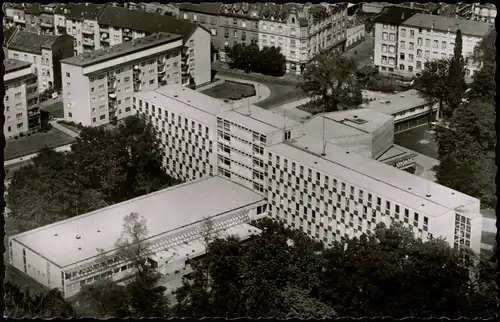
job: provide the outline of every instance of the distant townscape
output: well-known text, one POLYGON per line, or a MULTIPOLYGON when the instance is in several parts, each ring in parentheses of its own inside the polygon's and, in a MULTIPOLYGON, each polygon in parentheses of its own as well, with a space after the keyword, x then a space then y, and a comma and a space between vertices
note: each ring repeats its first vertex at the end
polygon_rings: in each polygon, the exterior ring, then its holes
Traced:
POLYGON ((495 6, 488 4, 401 3, 302 3, 129 3, 83 3, 68 4, 4 3, 4 136, 6 264, 6 317, 29 317, 226 317, 319 318, 379 316, 404 317, 495 317, 496 309, 495 145, 495 6))

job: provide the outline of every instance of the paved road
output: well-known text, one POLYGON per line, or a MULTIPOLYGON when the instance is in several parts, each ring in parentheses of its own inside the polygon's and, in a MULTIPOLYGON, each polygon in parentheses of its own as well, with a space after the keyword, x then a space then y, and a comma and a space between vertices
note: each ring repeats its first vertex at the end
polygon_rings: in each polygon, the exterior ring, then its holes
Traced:
POLYGON ((61 131, 70 136, 75 138, 79 136, 79 133, 73 131, 57 123, 57 120, 59 119, 55 119, 49 122, 54 128, 55 128, 61 131))
MULTIPOLYGON (((14 168, 12 167, 21 163, 26 163, 26 161, 31 159, 38 155, 38 153, 35 153, 21 157, 9 160, 4 162, 4 167, 10 166, 9 169, 10 169, 14 168)), ((57 152, 70 151, 71 149, 71 144, 66 144, 68 145, 61 146, 54 149, 57 152)))

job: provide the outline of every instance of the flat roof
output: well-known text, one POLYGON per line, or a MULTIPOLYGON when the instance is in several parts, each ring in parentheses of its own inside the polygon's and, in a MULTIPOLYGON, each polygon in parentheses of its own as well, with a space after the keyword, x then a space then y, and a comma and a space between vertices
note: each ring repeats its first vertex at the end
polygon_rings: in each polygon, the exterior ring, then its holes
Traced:
POLYGON ((324 130, 325 138, 329 139, 361 135, 367 134, 357 129, 343 124, 325 116, 323 120, 323 116, 319 114, 305 122, 303 124, 304 133, 307 135, 321 139, 322 139, 323 135, 323 122, 325 126, 324 130))
POLYGON ((147 220, 148 238, 166 233, 211 217, 238 209, 264 200, 262 196, 245 187, 221 177, 209 177, 155 192, 63 221, 42 227, 14 236, 13 239, 28 247, 59 266, 63 267, 83 261, 99 255, 97 248, 101 248, 108 252, 116 249, 115 243, 120 237, 122 232, 123 218, 133 212, 137 212, 147 220), (80 235, 82 239, 76 239, 76 235, 80 235))
POLYGON ((285 128, 290 128, 300 124, 301 123, 297 121, 284 116, 262 108, 255 105, 243 106, 240 102, 239 105, 236 109, 222 113, 219 116, 236 123, 263 134, 272 133, 285 128))
POLYGON ((3 61, 5 68, 5 73, 13 72, 31 66, 31 63, 18 60, 14 59, 7 59, 3 61))
POLYGON ((268 147, 270 151, 284 156, 304 165, 335 177, 346 182, 370 191, 391 200, 395 200, 402 205, 406 206, 420 213, 435 217, 445 214, 451 210, 479 202, 479 200, 459 192, 440 185, 364 156, 356 154, 336 145, 327 144, 326 156, 321 156, 322 150, 322 140, 303 135, 299 140, 293 140, 268 147), (431 197, 425 196, 430 192, 431 197))
POLYGON ((412 108, 421 106, 428 105, 427 100, 421 96, 420 91, 413 89, 412 89, 399 93, 385 96, 381 99, 372 101, 364 104, 362 106, 388 115, 392 115, 399 112, 408 110, 412 108))
POLYGON ((402 23, 402 25, 423 28, 431 28, 434 22, 434 30, 436 30, 454 33, 459 29, 461 30, 462 34, 467 35, 483 37, 489 32, 492 27, 489 23, 476 21, 429 14, 416 14, 411 17, 402 23))
POLYGON ((340 123, 344 125, 365 133, 372 133, 376 131, 385 124, 394 118, 390 115, 385 114, 379 112, 375 110, 364 108, 348 110, 328 113, 324 116, 327 118, 340 123))
POLYGON ((204 124, 212 124, 216 119, 216 114, 231 110, 232 105, 221 100, 213 98, 194 90, 182 86, 178 84, 174 84, 161 87, 157 89, 148 91, 142 91, 134 93, 135 97, 139 99, 143 99, 149 101, 153 105, 165 108, 170 111, 188 117, 204 124))
POLYGON ((73 56, 60 61, 63 63, 83 67, 106 61, 118 57, 147 49, 167 43, 182 39, 181 35, 165 33, 157 33, 151 35, 112 46, 108 48, 102 48, 87 54, 82 54, 77 56, 73 56))

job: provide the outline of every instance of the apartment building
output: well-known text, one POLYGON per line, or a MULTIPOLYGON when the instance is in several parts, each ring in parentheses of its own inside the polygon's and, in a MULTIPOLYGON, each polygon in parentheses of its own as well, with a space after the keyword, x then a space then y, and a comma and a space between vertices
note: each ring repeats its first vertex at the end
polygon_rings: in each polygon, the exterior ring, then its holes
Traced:
POLYGON ((181 83, 181 61, 183 41, 181 35, 158 33, 135 40, 95 51, 91 54, 71 57, 61 61, 61 66, 63 77, 63 88, 64 116, 65 120, 80 123, 86 126, 100 126, 123 118, 133 114, 132 105, 132 97, 134 92, 154 89, 165 84, 176 83, 181 83))
POLYGON ((4 15, 3 22, 5 27, 15 27, 26 28, 26 23, 25 14, 24 12, 26 4, 18 3, 3 3, 3 7, 4 15))
POLYGON ((223 3, 215 3, 203 2, 198 4, 187 3, 183 3, 179 4, 179 15, 180 19, 192 22, 193 23, 198 23, 206 29, 210 31, 212 44, 216 49, 220 48, 219 33, 220 19, 219 14, 223 3))
MULTIPOLYGON (((451 246, 467 247, 480 252, 481 218, 479 200, 402 171, 411 166, 413 156, 391 145, 394 129, 392 116, 369 109, 329 113, 322 121, 320 116, 302 124, 277 114, 252 106, 223 111, 228 108, 222 101, 202 100, 192 90, 185 88, 183 96, 184 106, 191 105, 190 109, 178 107, 176 112, 190 114, 195 110, 199 119, 209 116, 210 122, 204 122, 211 139, 217 133, 210 162, 216 157, 217 164, 213 166, 214 173, 243 185, 268 197, 270 215, 291 227, 302 230, 310 236, 331 246, 332 241, 373 231, 377 223, 397 221, 412 229, 417 238, 444 237, 451 246), (212 127, 216 113, 216 128, 212 127)), ((185 119, 169 110, 174 104, 157 95, 158 90, 148 95, 157 99, 155 107, 161 106, 154 116, 151 109, 139 108, 146 118, 153 117, 152 123, 159 127, 164 122, 159 115, 168 115, 167 123, 178 117, 177 124, 183 124, 186 130, 196 131, 197 124, 189 126, 194 115, 185 119)), ((181 140, 189 137, 185 135, 174 137, 180 141, 170 141, 166 130, 161 132, 162 140, 169 148, 182 151, 167 157, 177 159, 179 154, 190 155, 188 143, 181 140)), ((174 92, 169 93, 177 99, 182 95, 174 92)), ((144 93, 138 93, 137 98, 144 97, 144 93)), ((170 173, 177 170, 170 166, 170 173)))
POLYGON ((98 14, 104 9, 105 5, 101 4, 86 3, 58 4, 54 11, 54 33, 58 35, 63 34, 71 35, 74 39, 74 56, 91 52, 100 48, 99 43, 98 23, 97 20, 98 14))
POLYGON ((5 67, 4 82, 5 89, 4 104, 4 115, 5 119, 4 128, 4 134, 6 139, 12 138, 36 130, 40 127, 40 115, 38 101, 37 76, 33 73, 31 63, 7 58, 4 62, 5 67))
MULTIPOLYGON (((399 35, 399 26, 405 21, 416 13, 423 12, 422 10, 396 6, 392 6, 386 8, 383 12, 374 19, 374 57, 373 61, 376 68, 378 68, 380 72, 391 73, 397 73, 398 70, 397 65, 398 61, 397 57, 398 53, 399 35)), ((413 32, 414 33, 404 37, 415 37, 414 30, 413 32)), ((410 47, 409 42, 407 47, 410 47)))
POLYGON ((203 240, 205 218, 212 222, 212 233, 222 238, 232 235, 244 240, 260 233, 260 229, 254 227, 249 224, 252 220, 258 220, 267 215, 267 203, 263 196, 221 177, 212 177, 182 184, 49 225, 9 237, 9 260, 12 265, 48 288, 59 288, 66 299, 77 294, 83 286, 107 278, 116 281, 123 281, 133 274, 133 264, 129 259, 118 257, 116 242, 121 236, 124 217, 134 211, 146 219, 148 234, 144 240, 148 247, 143 255, 147 257, 148 263, 164 277, 191 272, 187 261, 205 254, 206 249, 203 240), (195 195, 197 202, 192 202, 195 195))
POLYGON ((365 39, 365 35, 366 27, 364 22, 355 20, 353 21, 348 23, 348 26, 346 32, 346 43, 345 47, 347 48, 351 48, 355 46, 360 42, 365 39))
POLYGON ((281 52, 286 58, 286 71, 300 74, 304 69, 307 62, 321 52, 328 50, 345 51, 347 20, 347 5, 307 5, 262 3, 261 16, 259 22, 259 48, 275 46, 281 48, 281 52))
POLYGON ((24 10, 26 23, 25 30, 32 32, 39 32, 43 34, 54 34, 54 10, 57 5, 53 4, 42 5, 37 3, 30 3, 25 6, 24 10))
POLYGON ((470 79, 473 75, 480 67, 480 63, 474 61, 472 58, 474 50, 487 33, 491 30, 492 26, 488 23, 433 15, 425 14, 415 14, 403 22, 398 28, 397 38, 399 45, 397 48, 397 55, 396 59, 397 73, 401 75, 411 77, 423 70, 425 61, 448 58, 452 58, 454 54, 455 39, 457 30, 461 30, 462 36, 462 54, 466 61, 466 77, 470 79))
POLYGON ((73 56, 73 39, 68 35, 63 35, 57 36, 25 31, 26 30, 15 30, 7 45, 7 52, 8 58, 29 62, 33 64, 33 70, 38 78, 38 88, 39 92, 50 91, 55 91, 59 92, 62 88, 61 83, 61 60, 73 56))
POLYGON ((494 25, 497 12, 496 6, 495 5, 490 3, 486 4, 477 3, 473 3, 472 5, 471 12, 471 20, 485 22, 492 24, 494 25))
POLYGON ((99 27, 98 32, 100 35, 100 45, 103 47, 111 46, 143 37, 154 33, 161 32, 183 35, 182 72, 182 82, 191 86, 200 86, 211 82, 210 36, 210 32, 201 26, 160 14, 143 11, 135 11, 116 6, 106 6, 99 15, 98 19, 99 27))

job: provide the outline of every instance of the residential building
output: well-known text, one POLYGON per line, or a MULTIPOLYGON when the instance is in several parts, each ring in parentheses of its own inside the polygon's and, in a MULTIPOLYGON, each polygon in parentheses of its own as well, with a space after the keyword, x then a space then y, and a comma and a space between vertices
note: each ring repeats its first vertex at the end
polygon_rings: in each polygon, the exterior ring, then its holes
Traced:
POLYGON ((477 3, 473 3, 472 5, 471 12, 471 20, 485 22, 492 24, 494 25, 497 12, 496 6, 495 5, 490 3, 486 4, 477 3))
POLYGON ((416 37, 413 29, 412 34, 404 28, 401 29, 404 34, 399 35, 401 24, 416 13, 422 12, 423 10, 397 6, 391 6, 386 8, 383 12, 374 19, 374 66, 384 73, 398 73, 398 49, 404 50, 411 46, 415 47, 416 37), (411 39, 412 46, 409 40, 405 40, 401 45, 399 37, 411 39))
POLYGON ((211 81, 210 37, 209 36, 210 32, 199 25, 176 19, 172 17, 144 11, 136 11, 116 6, 106 6, 99 15, 98 19, 100 38, 100 47, 107 47, 140 38, 154 33, 161 32, 182 35, 183 39, 182 70, 182 80, 183 84, 188 84, 192 86, 201 86, 211 81))
POLYGON ((106 6, 102 4, 86 3, 72 3, 70 4, 58 4, 54 11, 54 30, 55 34, 66 34, 71 35, 74 39, 74 56, 91 52, 100 48, 99 40, 99 31, 97 19, 98 15, 106 6))
POLYGON ((179 15, 180 19, 186 20, 195 23, 199 24, 206 29, 210 31, 211 37, 212 45, 217 49, 221 47, 220 41, 223 37, 220 37, 220 15, 219 17, 220 10, 223 4, 219 3, 202 2, 197 4, 189 3, 183 3, 179 4, 179 15))
MULTIPOLYGON (((143 104, 137 111, 147 119, 151 117, 156 128, 172 122, 171 119, 181 118, 175 122, 183 125, 186 131, 196 132, 197 123, 191 124, 192 119, 207 119, 202 127, 212 124, 208 130, 210 139, 217 130, 217 137, 210 144, 217 144, 210 162, 217 156, 217 165, 213 167, 214 173, 228 178, 266 196, 269 204, 270 216, 283 222, 289 227, 299 229, 315 239, 329 245, 346 237, 353 237, 365 232, 373 232, 377 223, 383 222, 387 224, 396 221, 412 229, 417 238, 444 237, 451 246, 472 248, 476 253, 480 251, 481 226, 480 201, 474 198, 408 173, 414 165, 414 154, 393 144, 394 116, 368 109, 337 112, 315 117, 303 124, 254 106, 235 106, 234 110, 225 111, 228 107, 221 101, 203 100, 190 89, 177 89, 160 89, 148 94, 148 100, 156 96, 155 107, 162 107, 153 114, 153 109, 144 109, 145 103, 139 101, 146 93, 137 93, 136 104, 143 104), (175 104, 157 94, 169 92, 183 104, 175 104), (216 127, 212 126, 216 114, 216 127), (159 117, 166 114, 168 119, 159 117)), ((167 159, 177 158, 180 154, 192 155, 189 136, 171 134, 176 140, 172 139, 163 130, 157 132, 164 144, 167 159), (170 154, 172 150, 177 150, 176 154, 170 154)), ((170 173, 178 170, 170 166, 170 173)))
POLYGON ((122 229, 124 217, 134 212, 146 219, 147 235, 143 242, 149 244, 144 254, 149 264, 164 276, 187 272, 190 266, 185 261, 204 255, 206 248, 203 241, 204 225, 206 218, 212 222, 212 233, 223 238, 232 235, 244 240, 260 233, 259 229, 249 225, 250 221, 259 219, 267 215, 267 203, 263 196, 221 177, 210 177, 172 187, 65 220, 16 235, 9 238, 9 262, 15 267, 48 288, 59 288, 66 299, 76 295, 83 286, 107 278, 117 282, 123 282, 132 274, 133 262, 129 259, 118 256, 116 243, 122 236, 122 229), (197 199, 193 203, 193 195, 197 199))
POLYGON ((4 105, 4 115, 5 119, 4 128, 4 134, 6 139, 18 136, 39 129, 40 125, 40 117, 37 84, 37 77, 32 70, 31 63, 7 58, 4 62, 5 67, 4 84, 5 88, 4 105))
POLYGON ((11 37, 7 47, 7 53, 9 58, 28 62, 33 64, 33 71, 38 77, 38 88, 39 92, 50 91, 54 91, 58 92, 62 89, 61 84, 61 66, 60 61, 68 57, 73 56, 73 38, 67 35, 61 35, 59 36, 35 33, 17 29, 11 37))
POLYGON ((11 27, 15 27, 26 28, 26 22, 24 9, 26 4, 21 3, 3 3, 4 15, 4 26, 11 27))
POLYGON ((355 21, 349 22, 348 23, 346 33, 346 42, 345 47, 347 48, 351 48, 355 46, 365 39, 366 31, 366 27, 364 22, 362 22, 354 20, 355 21))
POLYGON ((461 30, 462 36, 462 55, 466 60, 466 77, 470 79, 473 75, 480 67, 480 63, 474 61, 473 56, 474 50, 487 33, 492 29, 492 25, 488 23, 433 15, 425 14, 415 14, 400 24, 398 28, 397 39, 398 43, 396 60, 397 74, 405 76, 412 77, 418 74, 424 69, 424 61, 448 58, 452 58, 454 54, 455 39, 457 30, 461 30))
POLYGON ((393 5, 392 3, 386 2, 366 2, 361 4, 361 11, 368 14, 378 14, 382 12, 385 8, 393 5))
POLYGON ((394 134, 395 134, 424 125, 436 120, 438 111, 438 103, 431 106, 425 98, 416 89, 412 89, 400 93, 386 96, 382 99, 369 102, 362 105, 362 106, 394 117, 394 134))
POLYGON ((225 3, 221 5, 219 22, 220 28, 218 34, 218 41, 216 46, 219 50, 219 54, 221 61, 226 61, 225 48, 228 47, 233 47, 234 45, 239 43, 247 45, 251 44, 253 41, 257 42, 259 38, 259 20, 261 16, 262 4, 260 3, 238 3, 225 3))
POLYGON ((54 10, 57 5, 53 4, 42 5, 38 3, 30 3, 25 6, 24 10, 26 23, 25 30, 28 31, 37 33, 39 32, 43 34, 54 34, 54 10))
POLYGON ((347 22, 347 5, 313 5, 279 4, 266 3, 262 5, 259 26, 259 48, 275 46, 281 48, 281 52, 286 58, 286 71, 299 74, 304 70, 306 63, 319 53, 332 50, 341 52, 345 50, 347 22))
POLYGON ((61 61, 63 77, 63 87, 64 115, 65 120, 88 126, 100 126, 133 114, 132 107, 132 99, 133 93, 142 90, 154 89, 162 85, 181 82, 181 67, 183 41, 181 35, 158 33, 110 47, 98 50, 92 53, 71 57, 61 61))

